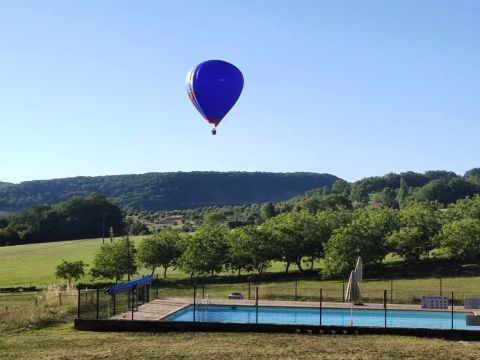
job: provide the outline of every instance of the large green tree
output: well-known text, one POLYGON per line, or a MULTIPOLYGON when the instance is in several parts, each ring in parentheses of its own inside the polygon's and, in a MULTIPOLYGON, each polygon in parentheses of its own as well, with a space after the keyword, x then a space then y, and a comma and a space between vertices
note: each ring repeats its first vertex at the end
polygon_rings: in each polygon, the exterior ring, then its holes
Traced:
POLYGON ((454 204, 449 206, 446 212, 446 216, 450 221, 459 220, 469 217, 469 218, 476 219, 480 220, 480 195, 477 194, 473 197, 459 200, 454 204))
POLYGON ((307 257, 312 261, 323 254, 323 244, 318 235, 323 230, 316 217, 308 211, 303 211, 284 213, 270 219, 262 225, 262 229, 268 233, 278 260, 286 263, 286 271, 287 273, 291 264, 296 264, 300 271, 303 271, 302 262, 303 258, 307 257))
POLYGON ((418 261, 424 255, 428 256, 429 252, 435 247, 434 238, 442 224, 442 215, 437 203, 429 202, 412 202, 406 207, 402 208, 399 212, 400 229, 392 234, 388 239, 387 244, 391 252, 395 253, 410 262, 418 261))
POLYGON ((137 272, 136 255, 136 249, 132 241, 127 237, 117 239, 112 243, 107 243, 103 245, 95 256, 93 261, 94 265, 91 271, 92 277, 100 277, 106 279, 113 279, 116 281, 121 281, 127 274, 132 275, 137 272))
POLYGON ((137 259, 143 267, 151 269, 151 274, 153 275, 157 267, 163 267, 163 277, 166 278, 167 270, 168 268, 176 265, 177 261, 181 255, 180 242, 180 235, 179 231, 173 230, 164 230, 148 238, 143 239, 140 243, 138 247, 137 259))
POLYGON ((246 272, 256 271, 260 274, 264 273, 270 265, 274 255, 274 250, 273 250, 267 234, 258 227, 251 225, 230 230, 227 239, 229 247, 228 263, 227 266, 232 270, 236 270, 239 276, 241 271, 248 271, 246 272))
POLYGON ((480 261, 480 220, 469 218, 465 218, 465 219, 453 221, 444 225, 440 231, 438 237, 441 246, 448 256, 456 260, 467 261, 480 261))
POLYGON ((204 224, 193 234, 184 240, 184 250, 179 261, 180 268, 192 276, 198 276, 208 274, 213 275, 223 270, 227 260, 228 250, 228 245, 226 240, 226 236, 228 229, 226 226, 215 224, 204 224))
POLYGON ((335 231, 327 243, 325 249, 325 273, 330 276, 334 275, 345 274, 354 268, 357 257, 361 256, 365 265, 381 263, 388 252, 386 244, 386 239, 392 232, 398 228, 398 221, 396 211, 388 208, 380 209, 363 208, 356 211, 351 222, 335 231))

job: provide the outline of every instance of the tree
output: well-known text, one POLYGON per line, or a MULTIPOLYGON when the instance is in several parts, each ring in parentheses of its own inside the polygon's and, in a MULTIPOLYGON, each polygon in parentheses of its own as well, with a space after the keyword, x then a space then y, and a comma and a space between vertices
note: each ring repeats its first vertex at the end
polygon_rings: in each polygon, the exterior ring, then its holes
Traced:
POLYGON ((352 200, 353 201, 357 203, 361 206, 368 204, 369 198, 369 193, 365 183, 361 182, 357 183, 353 183, 351 191, 350 196, 352 200))
POLYGON ((439 232, 438 239, 442 248, 451 259, 466 261, 470 260, 475 261, 480 261, 480 220, 476 219, 466 218, 465 219, 453 221, 445 224, 439 232))
POLYGON ((392 208, 398 208, 398 203, 396 199, 396 195, 394 190, 393 189, 389 187, 385 187, 381 192, 377 193, 374 194, 373 199, 372 199, 374 203, 379 203, 383 205, 384 206, 392 208))
POLYGON ((323 243, 319 240, 318 233, 322 230, 319 223, 314 215, 305 210, 297 212, 284 213, 270 219, 262 225, 262 229, 270 236, 276 259, 286 263, 286 270, 287 274, 291 263, 296 264, 299 270, 303 272, 302 263, 303 257, 309 257, 311 261, 321 256, 323 252, 323 243))
POLYGON ((179 261, 180 268, 193 276, 204 275, 210 273, 213 277, 216 272, 222 272, 227 259, 228 249, 226 238, 227 228, 222 225, 210 225, 204 224, 192 235, 184 240, 184 250, 179 261))
POLYGON ((136 249, 133 242, 127 237, 115 240, 113 243, 109 243, 102 245, 99 252, 94 256, 94 266, 91 271, 92 275, 95 277, 100 277, 106 279, 115 279, 115 281, 119 281, 126 275, 134 275, 137 271, 137 267, 135 259, 136 249))
POLYGON ((335 209, 338 207, 344 207, 350 209, 352 208, 352 203, 348 196, 341 194, 336 194, 322 195, 320 196, 315 194, 315 195, 308 196, 301 200, 297 202, 294 210, 299 211, 304 209, 314 214, 320 211, 328 209, 335 209))
POLYGON ((347 181, 340 179, 338 179, 333 183, 332 188, 332 193, 337 194, 349 195, 351 189, 350 185, 347 181))
POLYGON ((416 195, 416 199, 423 201, 437 201, 445 205, 450 204, 458 200, 466 197, 475 195, 479 190, 477 186, 461 177, 454 177, 456 178, 432 180, 420 189, 416 195))
POLYGON ((363 208, 355 211, 351 222, 335 231, 325 246, 325 272, 327 276, 345 274, 352 269, 355 264, 357 257, 361 256, 365 265, 381 263, 387 253, 386 239, 398 226, 398 222, 397 215, 395 210, 386 208, 380 209, 363 208))
POLYGON ((263 204, 260 210, 261 216, 262 219, 265 220, 275 216, 275 209, 273 204, 271 203, 273 202, 267 202, 263 204))
POLYGON ((139 262, 143 267, 151 269, 151 274, 153 275, 157 267, 163 267, 164 271, 163 277, 166 278, 167 269, 172 266, 175 266, 181 254, 179 245, 180 239, 179 231, 173 230, 164 230, 148 238, 142 240, 140 244, 139 244, 137 256, 139 262))
POLYGON ((394 232, 388 237, 387 242, 388 247, 392 250, 392 252, 404 258, 408 262, 414 262, 419 260, 421 255, 424 253, 423 241, 422 235, 416 227, 404 227, 394 232))
POLYGON ((150 232, 146 224, 139 220, 139 218, 134 216, 129 216, 127 217, 126 218, 126 223, 127 233, 131 235, 148 235, 150 232))
POLYGON ((469 218, 476 219, 480 220, 480 194, 478 194, 473 197, 459 200, 454 204, 449 206, 448 210, 446 212, 446 216, 450 221, 459 220, 469 217, 469 218))
POLYGON ((86 197, 75 197, 68 201, 53 206, 49 205, 43 205, 37 206, 29 210, 23 211, 13 216, 8 228, 16 233, 21 243, 29 243, 99 237, 102 236, 103 224, 104 216, 106 225, 110 226, 114 226, 119 229, 123 229, 124 225, 123 216, 119 207, 109 202, 105 196, 94 193, 86 197))
POLYGON ((209 211, 204 214, 204 220, 205 224, 212 225, 221 224, 225 222, 226 218, 224 214, 219 211, 209 211))
POLYGON ((68 280, 68 286, 70 287, 71 283, 71 279, 76 281, 85 275, 85 268, 86 266, 82 260, 78 261, 70 262, 63 260, 58 266, 57 264, 55 275, 59 278, 63 279, 68 280))
POLYGON ((480 168, 474 168, 468 171, 464 174, 464 178, 469 182, 478 185, 480 185, 480 168))
POLYGON ((437 203, 429 202, 413 202, 399 211, 399 215, 400 229, 389 237, 387 244, 390 250, 410 262, 418 261, 422 255, 428 255, 430 251, 435 247, 434 238, 441 226, 441 220, 442 216, 437 203))
POLYGON ((56 207, 57 212, 66 220, 64 239, 76 239, 101 237, 103 228, 113 227, 122 233, 125 227, 124 218, 121 209, 116 205, 112 203, 103 195, 96 193, 92 193, 85 197, 76 196, 66 202, 58 204, 56 207))
POLYGON ((260 274, 264 273, 269 266, 274 257, 273 250, 267 234, 262 231, 261 228, 250 225, 230 230, 227 240, 229 246, 228 267, 233 270, 236 270, 239 276, 242 270, 249 272, 255 270, 260 274))
POLYGON ((400 181, 400 186, 398 190, 397 197, 396 199, 400 208, 402 208, 406 206, 408 194, 409 194, 409 190, 405 179, 403 176, 400 181))

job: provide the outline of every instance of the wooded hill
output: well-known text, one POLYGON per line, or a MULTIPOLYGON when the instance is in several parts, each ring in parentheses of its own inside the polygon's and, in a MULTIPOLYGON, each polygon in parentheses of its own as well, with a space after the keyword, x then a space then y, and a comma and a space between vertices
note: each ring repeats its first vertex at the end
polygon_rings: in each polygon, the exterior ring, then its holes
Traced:
POLYGON ((0 189, 8 186, 12 185, 11 183, 1 182, 0 180, 0 189))
POLYGON ((85 196, 95 192, 106 196, 125 210, 146 210, 151 211, 196 208, 200 207, 260 203, 268 201, 281 201, 303 193, 314 188, 331 187, 338 178, 329 174, 303 173, 230 172, 229 172, 176 172, 172 173, 150 173, 138 175, 101 176, 91 177, 79 177, 25 182, 0 188, 0 211, 15 212, 42 204, 55 204, 70 199, 75 196, 85 196))

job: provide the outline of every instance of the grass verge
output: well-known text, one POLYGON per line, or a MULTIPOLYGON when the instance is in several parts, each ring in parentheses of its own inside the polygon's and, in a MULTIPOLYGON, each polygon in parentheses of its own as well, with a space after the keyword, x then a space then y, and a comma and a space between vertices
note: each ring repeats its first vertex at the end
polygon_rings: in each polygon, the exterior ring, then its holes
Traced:
POLYGON ((290 359, 297 358, 320 359, 425 359, 434 355, 436 360, 451 359, 480 359, 480 343, 464 342, 454 342, 438 339, 428 339, 393 336, 353 336, 331 335, 319 336, 313 335, 273 334, 200 333, 100 333, 74 331, 71 325, 59 325, 40 330, 31 330, 16 334, 6 333, 0 339, 0 359, 101 359, 112 358, 120 360, 125 359, 256 359, 290 359))

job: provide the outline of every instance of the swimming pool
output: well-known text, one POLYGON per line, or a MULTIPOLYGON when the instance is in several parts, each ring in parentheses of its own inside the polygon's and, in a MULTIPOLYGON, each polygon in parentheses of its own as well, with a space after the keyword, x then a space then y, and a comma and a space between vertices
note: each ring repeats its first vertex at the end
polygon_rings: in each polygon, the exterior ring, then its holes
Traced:
MULTIPOLYGON (((385 327, 384 309, 354 309, 352 315, 350 309, 328 308, 323 308, 321 312, 319 308, 289 307, 259 306, 258 311, 258 323, 277 324, 319 325, 321 320, 322 325, 385 327)), ((452 315, 450 311, 393 310, 387 310, 387 327, 415 328, 452 329, 452 315)), ((195 312, 195 321, 202 322, 239 323, 256 323, 256 306, 250 306, 198 305, 195 312)), ((163 321, 193 321, 194 311, 193 304, 166 317, 163 321)), ((480 330, 480 326, 466 326, 466 313, 456 312, 453 316, 453 329, 480 330)))

